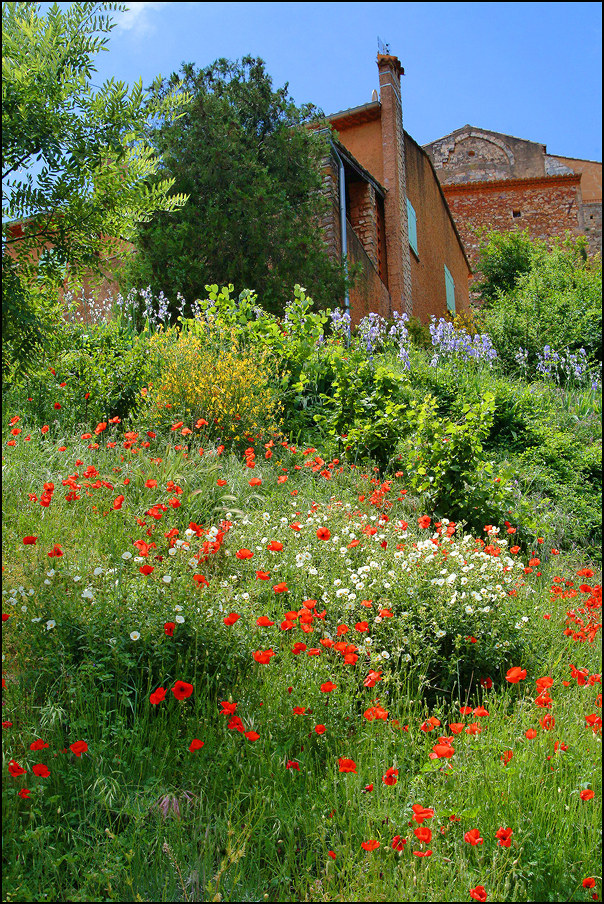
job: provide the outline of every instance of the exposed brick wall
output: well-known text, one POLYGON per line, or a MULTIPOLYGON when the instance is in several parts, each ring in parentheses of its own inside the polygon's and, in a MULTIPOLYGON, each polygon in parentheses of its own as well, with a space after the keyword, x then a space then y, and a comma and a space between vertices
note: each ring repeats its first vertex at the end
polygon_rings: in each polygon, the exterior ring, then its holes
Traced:
POLYGON ((478 230, 487 229, 504 232, 528 229, 531 238, 546 240, 555 237, 564 237, 569 231, 573 236, 581 233, 580 175, 569 175, 531 180, 513 180, 494 183, 478 183, 442 187, 473 267, 477 264, 479 243, 478 230), (514 218, 514 212, 521 214, 514 218))
POLYGON ((361 241, 354 231, 351 223, 347 221, 347 244, 349 259, 352 264, 361 263, 363 270, 350 292, 351 318, 353 324, 355 325, 370 312, 378 313, 387 318, 390 313, 390 295, 380 278, 374 262, 369 258, 361 241))
POLYGON ((452 219, 443 200, 442 191, 428 156, 409 135, 405 132, 405 154, 407 173, 406 181, 408 197, 416 213, 417 225, 418 255, 411 251, 411 275, 413 290, 413 314, 425 322, 429 321, 431 315, 443 316, 446 310, 446 296, 444 266, 449 268, 455 283, 456 311, 461 312, 469 309, 469 295, 468 288, 470 268, 462 252, 452 219))
POLYGON ((341 256, 341 245, 339 211, 339 180, 338 165, 334 155, 330 154, 323 162, 322 177, 323 186, 322 190, 327 200, 326 209, 320 221, 323 237, 326 244, 329 256, 334 260, 338 260, 341 256))
MULTIPOLYGON (((533 212, 521 210, 521 216, 511 226, 507 221, 503 199, 501 209, 496 206, 491 207, 497 219, 485 224, 490 228, 507 230, 526 226, 534 237, 549 238, 560 235, 570 228, 573 233, 587 236, 590 253, 601 251, 602 163, 548 154, 545 145, 469 126, 465 126, 423 147, 431 157, 442 186, 469 184, 478 182, 529 179, 576 174, 580 176, 580 190, 577 201, 577 208, 563 209, 564 199, 560 200, 558 187, 554 191, 549 200, 549 226, 543 197, 549 190, 542 184, 539 197, 535 195, 536 208, 533 212)), ((475 215, 471 203, 463 204, 459 200, 456 206, 459 229, 466 241, 466 248, 471 251, 475 241, 468 236, 475 219, 481 220, 480 215, 475 215)), ((486 203, 481 195, 480 205, 486 203)), ((526 190, 531 191, 532 187, 527 185, 526 190)))
MULTIPOLYGON (((135 246, 123 238, 113 241, 113 252, 102 258, 99 266, 100 272, 93 274, 87 270, 81 279, 83 290, 71 291, 76 304, 75 313, 76 318, 88 322, 97 322, 103 319, 109 319, 112 313, 113 301, 119 290, 118 281, 119 271, 127 258, 135 252, 135 246)), ((18 241, 7 245, 5 254, 14 259, 19 258, 20 246, 18 241)), ((9 236, 19 239, 23 234, 23 226, 19 223, 9 225, 9 236)), ((32 252, 31 259, 36 261, 42 252, 53 247, 51 241, 45 241, 36 252, 32 252)), ((63 288, 58 290, 58 297, 62 299, 70 281, 66 279, 63 288)))
POLYGON ((583 225, 584 233, 588 240, 590 254, 601 253, 602 247, 602 201, 583 203, 583 225))
POLYGON ((350 207, 350 222, 366 253, 376 269, 378 268, 378 231, 376 193, 374 188, 369 182, 350 182, 348 187, 350 207))

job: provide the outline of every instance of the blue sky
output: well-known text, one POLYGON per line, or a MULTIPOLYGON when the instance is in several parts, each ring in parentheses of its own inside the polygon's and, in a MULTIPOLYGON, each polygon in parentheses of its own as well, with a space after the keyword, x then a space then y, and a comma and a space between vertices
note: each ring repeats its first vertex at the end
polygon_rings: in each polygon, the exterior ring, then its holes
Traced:
POLYGON ((128 12, 115 14, 116 27, 111 34, 108 52, 98 56, 98 80, 113 76, 132 84, 140 75, 147 87, 157 74, 167 76, 185 61, 204 67, 222 56, 235 60, 246 54, 263 57, 276 87, 288 82, 290 93, 298 104, 309 100, 329 113, 368 102, 377 84, 377 36, 387 43, 403 64, 404 127, 421 145, 468 124, 547 144, 549 153, 596 160, 602 160, 601 32, 602 14, 601 3, 581 2, 469 3, 259 2, 130 2, 128 12))

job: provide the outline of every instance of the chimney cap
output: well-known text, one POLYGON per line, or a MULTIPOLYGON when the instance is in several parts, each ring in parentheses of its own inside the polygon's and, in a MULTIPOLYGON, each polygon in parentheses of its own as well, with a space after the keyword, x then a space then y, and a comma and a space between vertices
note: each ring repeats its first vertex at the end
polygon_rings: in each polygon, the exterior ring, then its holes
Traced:
POLYGON ((404 74, 404 69, 398 57, 391 54, 384 54, 378 53, 377 60, 378 68, 380 69, 388 67, 394 69, 399 77, 404 74))

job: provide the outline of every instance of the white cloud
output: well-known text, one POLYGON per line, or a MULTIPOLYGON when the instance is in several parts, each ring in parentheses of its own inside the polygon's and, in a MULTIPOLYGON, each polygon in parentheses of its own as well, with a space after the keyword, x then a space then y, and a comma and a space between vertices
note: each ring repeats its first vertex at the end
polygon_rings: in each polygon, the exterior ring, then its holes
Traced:
POLYGON ((153 11, 168 4, 165 2, 129 2, 127 11, 120 14, 117 18, 117 30, 126 31, 130 32, 137 36, 149 34, 156 30, 156 26, 153 20, 153 11))

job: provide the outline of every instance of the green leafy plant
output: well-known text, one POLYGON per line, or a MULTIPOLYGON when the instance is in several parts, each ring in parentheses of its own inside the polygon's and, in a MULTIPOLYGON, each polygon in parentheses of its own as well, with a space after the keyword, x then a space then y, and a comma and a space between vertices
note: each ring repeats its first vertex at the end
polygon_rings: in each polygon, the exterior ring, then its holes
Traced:
POLYGON ((493 422, 494 396, 486 392, 478 405, 465 404, 457 420, 439 416, 436 401, 430 394, 423 403, 411 400, 407 415, 407 435, 397 449, 407 467, 411 485, 436 515, 467 522, 472 528, 482 527, 485 518, 493 518, 499 512, 504 493, 505 481, 484 454, 483 444, 488 436, 493 422))

